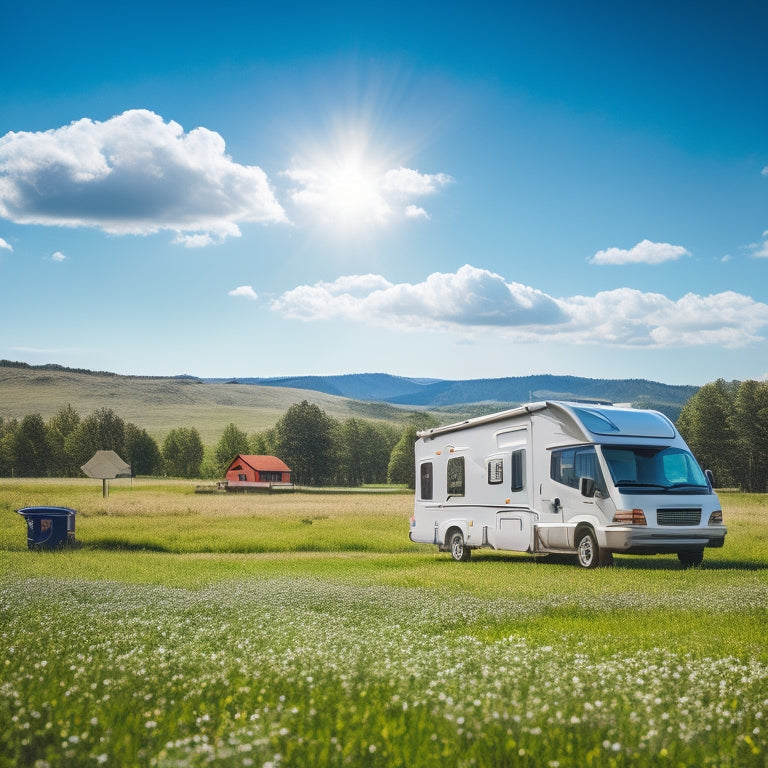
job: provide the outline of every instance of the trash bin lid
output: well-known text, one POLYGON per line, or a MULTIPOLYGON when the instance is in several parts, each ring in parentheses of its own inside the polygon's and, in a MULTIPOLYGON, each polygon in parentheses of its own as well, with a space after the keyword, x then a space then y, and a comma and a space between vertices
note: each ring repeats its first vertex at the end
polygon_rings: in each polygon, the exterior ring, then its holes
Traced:
POLYGON ((77 514, 74 509, 64 507, 48 506, 36 506, 34 507, 26 507, 15 511, 25 517, 68 517, 77 514))

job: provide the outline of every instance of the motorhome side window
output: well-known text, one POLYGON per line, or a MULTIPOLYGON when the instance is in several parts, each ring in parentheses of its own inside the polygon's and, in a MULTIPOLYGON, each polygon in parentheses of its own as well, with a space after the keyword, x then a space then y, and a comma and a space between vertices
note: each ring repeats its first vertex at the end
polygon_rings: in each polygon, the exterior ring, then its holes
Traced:
POLYGON ((511 458, 511 486, 510 490, 514 492, 521 491, 525 488, 525 450, 517 450, 512 453, 511 458))
POLYGON ((447 463, 447 493, 449 497, 458 496, 464 496, 465 492, 465 475, 464 456, 450 458, 447 463))
POLYGON ((421 464, 420 471, 420 498, 424 500, 431 500, 433 497, 433 467, 432 462, 426 462, 421 464))
POLYGON ((579 489, 579 477, 587 477, 593 479, 598 489, 603 490, 605 486, 598 462, 594 446, 581 446, 567 449, 552 450, 550 479, 575 489, 579 489))

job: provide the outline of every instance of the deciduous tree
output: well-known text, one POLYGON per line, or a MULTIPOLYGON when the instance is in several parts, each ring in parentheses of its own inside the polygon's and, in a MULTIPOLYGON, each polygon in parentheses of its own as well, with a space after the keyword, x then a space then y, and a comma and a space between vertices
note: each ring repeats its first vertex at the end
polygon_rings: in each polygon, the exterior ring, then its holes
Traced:
POLYGON ((159 448, 155 440, 145 430, 129 422, 125 427, 125 453, 124 460, 130 465, 134 475, 153 475, 161 471, 163 463, 159 448))
POLYGON ((47 438, 45 423, 41 415, 37 413, 23 417, 11 440, 12 462, 18 476, 33 477, 44 477, 50 475, 51 465, 51 453, 47 438))
POLYGON ((404 484, 411 489, 415 488, 415 444, 417 437, 417 431, 431 427, 436 426, 438 421, 426 413, 413 419, 404 429, 400 439, 392 450, 388 467, 388 479, 390 483, 404 484))
POLYGON ((222 475, 233 458, 239 454, 247 454, 249 451, 249 443, 247 434, 233 423, 229 423, 224 429, 223 433, 214 450, 214 458, 216 465, 217 473, 222 475))
POLYGON ((51 471, 53 475, 61 477, 74 477, 80 475, 80 466, 67 451, 67 439, 77 428, 81 422, 80 414, 69 404, 60 409, 54 416, 49 419, 46 425, 47 437, 51 452, 51 471))
POLYGON ((110 408, 102 408, 83 419, 71 433, 65 438, 65 448, 70 460, 76 467, 80 467, 92 458, 95 452, 101 450, 112 450, 125 460, 125 421, 110 408))
POLYGON ((204 448, 198 431, 194 428, 181 428, 172 429, 166 437, 163 444, 162 454, 166 474, 176 477, 191 478, 199 477, 204 454, 204 448))
POLYGON ((305 400, 300 403, 292 405, 275 426, 275 454, 280 458, 292 469, 294 481, 298 484, 314 486, 330 485, 335 473, 335 443, 333 434, 335 426, 335 421, 316 405, 305 400))
POLYGON ((733 431, 733 419, 735 392, 738 385, 734 382, 729 384, 722 379, 705 385, 684 405, 676 425, 703 469, 712 469, 717 485, 722 487, 734 483, 734 478, 732 463, 732 456, 736 446, 736 437, 733 431))
POLYGON ((734 400, 732 421, 735 438, 732 472, 740 488, 749 492, 765 492, 768 488, 768 383, 748 380, 740 384, 734 400))

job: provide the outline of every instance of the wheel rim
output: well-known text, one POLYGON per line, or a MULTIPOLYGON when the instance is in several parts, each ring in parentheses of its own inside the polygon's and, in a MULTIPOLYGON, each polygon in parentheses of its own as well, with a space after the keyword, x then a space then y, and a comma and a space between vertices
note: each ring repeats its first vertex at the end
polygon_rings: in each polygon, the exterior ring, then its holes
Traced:
POLYGON ((580 563, 585 566, 588 566, 592 564, 594 557, 594 549, 592 540, 589 535, 585 535, 581 540, 578 547, 578 555, 580 563))
POLYGON ((459 534, 457 534, 452 537, 452 554, 455 560, 459 560, 462 558, 464 549, 463 537, 459 534))

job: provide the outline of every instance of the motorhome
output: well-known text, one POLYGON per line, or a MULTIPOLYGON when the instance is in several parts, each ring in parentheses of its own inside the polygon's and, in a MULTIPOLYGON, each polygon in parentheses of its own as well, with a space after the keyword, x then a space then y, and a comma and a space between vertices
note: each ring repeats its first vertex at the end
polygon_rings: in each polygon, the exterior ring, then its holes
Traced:
POLYGON ((534 555, 571 554, 584 569, 610 565, 613 554, 675 554, 684 566, 700 566, 706 547, 723 547, 726 531, 710 471, 703 472, 673 423, 660 412, 610 405, 546 400, 444 426, 418 432, 415 448, 416 485, 414 514, 410 522, 410 540, 435 545, 458 561, 468 560, 474 548, 527 552, 534 555))

